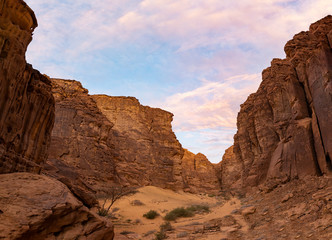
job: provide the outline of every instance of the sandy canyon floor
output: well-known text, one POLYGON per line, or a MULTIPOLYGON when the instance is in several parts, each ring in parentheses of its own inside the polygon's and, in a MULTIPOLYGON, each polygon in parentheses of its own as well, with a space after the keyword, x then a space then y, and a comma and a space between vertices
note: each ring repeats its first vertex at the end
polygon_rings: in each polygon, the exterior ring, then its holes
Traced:
POLYGON ((253 239, 257 240, 298 239, 332 240, 332 177, 316 177, 303 180, 296 180, 283 184, 266 186, 259 188, 254 188, 246 194, 230 193, 224 193, 217 196, 202 194, 192 194, 181 192, 175 192, 151 186, 140 188, 136 194, 124 197, 116 202, 112 208, 113 212, 111 218, 115 228, 115 240, 138 239, 147 240, 156 239, 156 235, 160 230, 160 225, 165 223, 164 216, 173 209, 180 207, 188 207, 192 205, 207 205, 211 208, 209 213, 199 213, 192 217, 180 218, 175 221, 170 221, 172 230, 166 232, 167 239, 183 239, 190 240, 199 239, 214 240, 253 239), (147 219, 142 216, 150 210, 156 210, 160 215, 154 219, 147 219))

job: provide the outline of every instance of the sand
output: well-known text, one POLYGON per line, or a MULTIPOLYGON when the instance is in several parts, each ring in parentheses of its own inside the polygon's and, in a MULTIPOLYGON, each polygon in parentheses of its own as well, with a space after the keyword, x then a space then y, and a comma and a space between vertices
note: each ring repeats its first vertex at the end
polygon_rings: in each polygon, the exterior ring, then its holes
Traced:
MULTIPOLYGON (((189 218, 180 218, 175 221, 171 221, 172 226, 180 231, 185 231, 188 227, 193 228, 193 226, 201 224, 209 220, 222 217, 230 214, 235 209, 239 208, 241 204, 239 200, 234 198, 226 202, 226 203, 213 196, 212 197, 204 194, 199 195, 181 192, 176 192, 151 186, 149 186, 140 188, 136 194, 124 197, 116 202, 112 208, 114 210, 119 209, 111 214, 116 218, 112 219, 115 229, 115 240, 128 239, 153 239, 155 234, 146 235, 148 232, 159 231, 159 226, 164 223, 163 217, 170 211, 178 207, 187 207, 193 205, 208 205, 210 208, 210 213, 198 214, 189 218), (144 214, 151 210, 155 210, 161 215, 156 218, 151 220, 143 217, 144 214), (139 200, 144 205, 136 206, 131 203, 135 200, 139 200), (125 236, 122 233, 127 231, 136 233, 125 236)), ((206 235, 203 239, 213 239, 206 235)), ((240 222, 244 223, 243 219, 236 219, 240 222)), ((221 235, 217 237, 224 237, 221 235)))

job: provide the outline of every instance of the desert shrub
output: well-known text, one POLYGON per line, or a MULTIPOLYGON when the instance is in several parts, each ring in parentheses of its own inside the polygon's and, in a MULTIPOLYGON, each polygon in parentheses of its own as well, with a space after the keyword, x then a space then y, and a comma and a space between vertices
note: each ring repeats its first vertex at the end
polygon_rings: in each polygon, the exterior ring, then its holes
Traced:
POLYGON ((194 216, 193 212, 182 207, 180 208, 176 208, 171 211, 172 212, 167 213, 165 217, 163 218, 168 221, 173 221, 177 219, 177 218, 184 217, 190 217, 194 216))
POLYGON ((109 212, 107 209, 103 208, 99 208, 97 213, 99 214, 97 215, 104 216, 102 217, 108 216, 109 212))
POLYGON ((136 188, 130 187, 116 186, 112 186, 105 190, 105 195, 101 197, 105 199, 104 200, 102 206, 99 206, 98 211, 97 213, 101 216, 108 216, 111 208, 115 202, 125 196, 131 195, 137 193, 137 192, 136 188), (107 201, 109 203, 107 207, 106 205, 107 201))
POLYGON ((167 213, 164 219, 168 221, 173 221, 181 217, 191 217, 195 215, 195 213, 198 213, 209 212, 209 207, 205 205, 192 205, 192 206, 185 208, 182 207, 180 208, 173 209, 171 212, 167 213))
POLYGON ((133 206, 141 206, 145 204, 139 200, 133 200, 133 202, 132 200, 130 204, 133 206))
POLYGON ((147 218, 148 219, 154 219, 158 216, 160 215, 156 212, 157 211, 151 210, 150 211, 144 214, 143 217, 147 218))
POLYGON ((209 212, 210 210, 209 211, 209 206, 205 205, 193 205, 187 208, 187 210, 188 210, 195 213, 200 213, 209 212))
POLYGON ((209 194, 208 197, 215 197, 215 194, 209 194))
POLYGON ((160 231, 156 233, 155 236, 156 237, 155 240, 162 240, 167 238, 167 235, 164 233, 166 232, 160 231))
POLYGON ((161 226, 160 224, 160 231, 166 232, 169 231, 173 230, 173 228, 170 222, 168 221, 164 222, 161 226))

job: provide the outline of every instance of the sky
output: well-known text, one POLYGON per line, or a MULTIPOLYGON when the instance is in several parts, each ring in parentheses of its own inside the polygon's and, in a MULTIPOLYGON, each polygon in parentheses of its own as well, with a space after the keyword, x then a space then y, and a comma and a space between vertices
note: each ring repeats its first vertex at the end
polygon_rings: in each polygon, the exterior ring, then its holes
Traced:
POLYGON ((256 91, 261 81, 261 71, 269 66, 272 58, 284 58, 283 46, 297 33, 308 30, 310 24, 332 13, 332 2, 328 0, 159 0, 29 0, 25 0, 35 13, 39 24, 33 35, 33 40, 27 51, 27 61, 41 72, 55 78, 72 79, 80 81, 90 94, 105 94, 113 96, 133 96, 139 99, 141 104, 164 109, 174 114, 173 129, 183 147, 195 153, 201 152, 206 155, 211 162, 219 162, 225 150, 233 144, 233 137, 236 132, 236 118, 242 104, 249 94, 256 91))

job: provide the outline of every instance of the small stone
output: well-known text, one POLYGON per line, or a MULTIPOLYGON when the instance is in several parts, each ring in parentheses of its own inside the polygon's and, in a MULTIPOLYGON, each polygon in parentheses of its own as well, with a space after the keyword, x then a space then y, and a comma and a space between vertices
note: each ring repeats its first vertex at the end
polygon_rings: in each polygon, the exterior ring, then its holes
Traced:
POLYGON ((287 194, 281 201, 282 203, 286 202, 294 196, 291 192, 290 194, 287 194))
POLYGON ((256 212, 256 208, 253 206, 246 208, 242 210, 242 215, 245 216, 250 215, 256 212))

